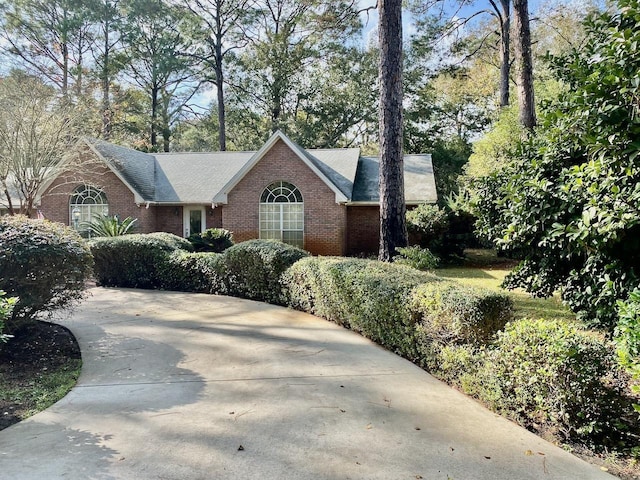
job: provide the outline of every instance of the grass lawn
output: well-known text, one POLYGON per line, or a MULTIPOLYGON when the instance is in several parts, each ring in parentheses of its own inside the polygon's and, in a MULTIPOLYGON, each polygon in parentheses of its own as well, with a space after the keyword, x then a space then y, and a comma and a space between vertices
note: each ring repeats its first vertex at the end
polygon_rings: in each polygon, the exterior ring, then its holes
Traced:
MULTIPOLYGON (((493 290, 504 291, 499 286, 515 264, 511 261, 496 257, 495 252, 488 250, 467 250, 468 258, 464 266, 438 269, 434 273, 441 277, 451 279, 468 286, 489 288, 493 290)), ((561 302, 557 294, 547 299, 533 298, 523 290, 505 291, 510 294, 514 302, 516 318, 555 318, 571 320, 575 319, 575 315, 566 307, 561 302)))

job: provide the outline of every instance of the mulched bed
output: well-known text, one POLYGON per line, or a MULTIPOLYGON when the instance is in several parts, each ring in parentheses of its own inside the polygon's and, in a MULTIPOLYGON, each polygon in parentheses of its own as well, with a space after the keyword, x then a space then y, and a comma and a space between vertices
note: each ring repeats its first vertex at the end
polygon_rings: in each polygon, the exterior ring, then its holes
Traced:
MULTIPOLYGON (((48 371, 56 370, 80 359, 81 355, 77 341, 70 331, 64 327, 46 322, 37 321, 21 328, 10 341, 0 347, 0 390, 9 390, 15 388, 28 388, 35 383, 36 379, 48 371)), ((0 395, 0 430, 20 421, 24 418, 29 407, 22 402, 3 399, 4 395, 0 395)))

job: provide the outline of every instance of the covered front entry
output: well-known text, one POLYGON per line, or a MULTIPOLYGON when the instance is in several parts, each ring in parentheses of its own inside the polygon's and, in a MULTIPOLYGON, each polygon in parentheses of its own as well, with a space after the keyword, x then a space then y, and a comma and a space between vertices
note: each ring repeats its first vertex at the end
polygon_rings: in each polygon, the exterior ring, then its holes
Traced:
POLYGON ((206 228, 206 218, 205 207, 201 206, 185 206, 183 209, 183 236, 187 239, 190 235, 202 233, 206 228))

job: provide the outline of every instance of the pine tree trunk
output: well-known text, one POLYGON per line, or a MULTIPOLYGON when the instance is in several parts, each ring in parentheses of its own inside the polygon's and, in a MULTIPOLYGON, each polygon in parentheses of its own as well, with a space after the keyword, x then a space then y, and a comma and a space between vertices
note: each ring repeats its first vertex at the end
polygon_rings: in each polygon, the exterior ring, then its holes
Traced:
POLYGON ((501 0, 502 11, 500 13, 501 37, 501 54, 500 77, 500 107, 506 107, 509 105, 510 97, 510 42, 510 0, 501 0))
POLYGON ((520 122, 528 129, 533 129, 537 123, 535 111, 533 76, 533 69, 531 47, 531 39, 528 8, 528 0, 513 0, 514 14, 514 26, 516 37, 515 53, 516 59, 516 67, 518 94, 518 98, 520 110, 520 122))
POLYGON ((379 74, 380 90, 379 120, 380 164, 379 190, 380 194, 380 236, 379 259, 383 261, 391 261, 397 247, 407 246, 407 233, 405 216, 404 177, 402 146, 403 135, 402 124, 402 0, 379 0, 379 32, 380 54, 379 74))

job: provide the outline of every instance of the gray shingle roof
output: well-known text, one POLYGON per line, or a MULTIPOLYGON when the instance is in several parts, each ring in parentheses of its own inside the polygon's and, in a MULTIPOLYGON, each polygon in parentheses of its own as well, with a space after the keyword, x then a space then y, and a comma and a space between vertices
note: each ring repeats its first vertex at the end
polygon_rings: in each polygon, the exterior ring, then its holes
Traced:
POLYGON ((132 188, 141 196, 144 201, 154 201, 156 196, 155 193, 156 188, 155 173, 155 159, 153 155, 123 147, 99 140, 94 140, 92 145, 112 168, 117 171, 132 188))
POLYGON ((155 201, 161 203, 171 203, 202 204, 211 203, 213 198, 220 190, 238 171, 246 163, 250 160, 255 152, 217 152, 213 153, 177 153, 155 154, 157 164, 156 175, 156 194, 155 201))
MULTIPOLYGON (((437 201, 437 196, 431 156, 430 154, 422 155, 405 155, 404 162, 405 200, 406 204, 426 203, 432 203, 437 201)), ((379 157, 361 157, 359 163, 353 190, 352 201, 366 203, 379 203, 379 157)))
MULTIPOLYGON (((173 153, 147 154, 101 141, 95 141, 92 145, 109 164, 138 194, 145 201, 157 203, 186 204, 210 204, 216 195, 254 158, 255 152, 173 153)), ((305 150, 299 149, 306 157, 350 202, 375 203, 379 202, 378 189, 379 161, 376 157, 361 157, 358 148, 344 149, 305 150)), ((405 160, 405 198, 407 203, 435 202, 437 198, 430 155, 406 155, 405 160)))

